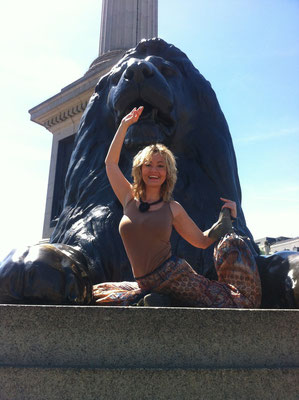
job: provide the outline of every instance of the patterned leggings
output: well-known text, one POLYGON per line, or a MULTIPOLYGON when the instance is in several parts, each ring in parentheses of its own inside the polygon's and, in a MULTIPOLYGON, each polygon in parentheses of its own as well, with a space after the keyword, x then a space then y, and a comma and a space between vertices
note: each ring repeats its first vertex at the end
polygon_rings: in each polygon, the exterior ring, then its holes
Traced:
POLYGON ((94 298, 97 305, 128 305, 136 303, 140 298, 151 292, 170 295, 174 299, 187 306, 196 307, 235 308, 256 308, 260 306, 261 300, 261 282, 255 260, 249 248, 242 238, 233 233, 227 235, 215 246, 214 253, 215 266, 218 276, 218 281, 210 280, 196 273, 190 265, 183 259, 173 256, 148 275, 139 278, 134 282, 111 282, 94 285, 93 290, 94 298))

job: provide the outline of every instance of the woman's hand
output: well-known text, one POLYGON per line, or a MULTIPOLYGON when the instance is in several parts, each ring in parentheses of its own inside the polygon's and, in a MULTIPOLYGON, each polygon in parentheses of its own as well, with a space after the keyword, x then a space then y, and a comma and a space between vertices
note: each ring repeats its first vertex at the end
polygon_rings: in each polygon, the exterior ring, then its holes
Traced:
POLYGON ((144 108, 145 107, 141 106, 137 109, 136 107, 128 114, 122 119, 121 124, 122 125, 126 126, 126 128, 137 122, 144 108))
POLYGON ((227 208, 229 209, 231 213, 231 217, 233 218, 237 218, 237 211, 236 204, 235 202, 228 199, 222 198, 220 198, 221 200, 225 202, 225 203, 222 207, 222 209, 227 208))
POLYGON ((218 220, 210 229, 205 232, 208 236, 214 240, 218 240, 225 236, 225 235, 233 232, 232 222, 231 218, 236 218, 237 216, 236 203, 228 199, 220 198, 221 200, 225 202, 220 212, 218 220))

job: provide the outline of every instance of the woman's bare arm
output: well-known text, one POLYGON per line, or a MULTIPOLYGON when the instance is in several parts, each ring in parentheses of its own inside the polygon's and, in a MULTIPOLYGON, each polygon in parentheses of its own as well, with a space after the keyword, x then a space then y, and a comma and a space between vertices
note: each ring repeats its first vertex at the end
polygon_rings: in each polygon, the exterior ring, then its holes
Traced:
POLYGON ((143 110, 143 107, 139 107, 138 109, 134 108, 130 113, 123 118, 112 141, 105 160, 106 168, 107 175, 110 183, 115 194, 123 206, 124 206, 132 192, 130 183, 125 177, 120 169, 118 164, 122 147, 126 134, 128 127, 133 124, 137 122, 143 110))
MULTIPOLYGON (((217 240, 215 237, 209 237, 211 229, 204 232, 201 231, 182 206, 178 202, 172 201, 170 204, 173 215, 173 225, 177 232, 188 242, 192 245, 196 247, 204 249, 208 247, 212 244, 217 240)), ((236 217, 236 206, 235 202, 225 199, 221 198, 225 203, 222 208, 226 208, 230 209, 232 216, 236 217)))
POLYGON ((201 231, 182 206, 178 202, 172 201, 170 205, 173 215, 173 225, 175 229, 179 234, 181 236, 188 242, 192 245, 196 247, 204 249, 208 247, 216 241, 208 237, 208 235, 201 231))

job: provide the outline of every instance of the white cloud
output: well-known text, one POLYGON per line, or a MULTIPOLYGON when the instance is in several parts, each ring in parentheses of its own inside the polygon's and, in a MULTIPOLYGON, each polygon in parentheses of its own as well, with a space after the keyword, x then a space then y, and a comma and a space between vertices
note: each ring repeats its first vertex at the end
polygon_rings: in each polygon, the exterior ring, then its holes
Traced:
POLYGON ((1 245, 0 252, 0 260, 9 252, 11 248, 18 247, 24 244, 34 243, 41 239, 46 195, 46 180, 42 179, 40 180, 33 176, 33 177, 19 171, 19 173, 10 174, 6 181, 0 183, 1 188, 0 207, 2 211, 1 220, 0 241, 1 245))
POLYGON ((277 187, 265 184, 263 190, 255 185, 244 184, 243 189, 243 203, 242 207, 247 221, 247 225, 256 239, 267 236, 274 237, 282 236, 295 237, 299 236, 299 184, 292 185, 287 183, 285 184, 282 183, 277 187))
POLYGON ((244 207, 247 225, 252 233, 255 239, 257 239, 268 236, 271 237, 277 237, 281 236, 292 237, 299 237, 298 228, 299 224, 298 207, 292 207, 288 206, 288 208, 284 210, 282 209, 274 210, 270 213, 266 210, 259 210, 252 206, 244 207))
POLYGON ((77 62, 61 55, 54 60, 50 54, 42 53, 38 53, 31 57, 16 55, 10 58, 11 63, 2 65, 2 76, 9 76, 10 78, 5 80, 1 85, 3 89, 11 90, 12 85, 17 87, 19 95, 23 93, 29 97, 39 97, 41 102, 48 97, 54 95, 71 82, 81 77, 85 72, 77 62))

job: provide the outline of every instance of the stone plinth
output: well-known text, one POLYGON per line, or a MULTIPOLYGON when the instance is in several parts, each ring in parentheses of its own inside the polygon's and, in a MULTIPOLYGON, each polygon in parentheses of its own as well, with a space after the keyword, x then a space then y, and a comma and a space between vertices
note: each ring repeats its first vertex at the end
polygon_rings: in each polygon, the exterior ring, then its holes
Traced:
POLYGON ((171 308, 41 306, 28 306, 0 305, 0 399, 49 399, 53 398, 68 399, 120 399, 124 398, 161 399, 253 399, 295 399, 299 374, 298 310, 243 310, 171 308))

